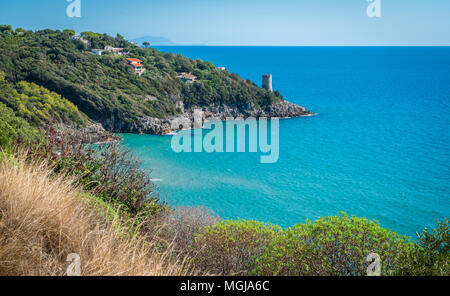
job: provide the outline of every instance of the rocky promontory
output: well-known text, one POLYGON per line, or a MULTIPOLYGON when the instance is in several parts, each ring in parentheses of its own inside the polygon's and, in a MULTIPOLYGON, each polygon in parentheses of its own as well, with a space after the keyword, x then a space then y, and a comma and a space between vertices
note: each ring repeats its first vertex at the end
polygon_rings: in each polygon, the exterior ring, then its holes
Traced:
POLYGON ((194 127, 195 114, 195 112, 201 111, 202 122, 195 125, 196 126, 203 126, 203 124, 208 118, 212 118, 216 120, 245 119, 252 117, 257 118, 265 117, 266 118, 288 118, 314 115, 315 114, 298 105, 283 100, 283 101, 272 105, 265 109, 257 108, 252 104, 242 107, 222 105, 215 105, 204 107, 193 106, 185 110, 180 114, 162 119, 151 117, 142 117, 139 122, 130 125, 122 126, 128 132, 145 134, 166 135, 180 130, 187 127, 194 127))

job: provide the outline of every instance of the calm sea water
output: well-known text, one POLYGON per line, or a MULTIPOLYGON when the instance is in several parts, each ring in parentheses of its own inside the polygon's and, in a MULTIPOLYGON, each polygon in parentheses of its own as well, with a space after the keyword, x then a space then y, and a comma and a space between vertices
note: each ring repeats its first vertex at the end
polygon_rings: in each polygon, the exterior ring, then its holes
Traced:
POLYGON ((151 177, 163 180, 157 184, 160 195, 172 205, 205 205, 224 218, 245 218, 271 222, 287 227, 303 221, 307 218, 314 220, 321 216, 336 215, 341 211, 378 220, 384 226, 406 235, 413 236, 424 227, 433 227, 437 219, 450 216, 450 47, 373 47, 157 47, 162 51, 182 54, 190 58, 207 60, 261 84, 261 74, 272 73, 274 78, 274 89, 278 90, 290 101, 317 112, 318 116, 280 121, 280 158, 276 164, 261 164, 257 153, 173 153, 170 147, 171 136, 123 135, 126 144, 142 157, 146 169, 152 169, 151 177))

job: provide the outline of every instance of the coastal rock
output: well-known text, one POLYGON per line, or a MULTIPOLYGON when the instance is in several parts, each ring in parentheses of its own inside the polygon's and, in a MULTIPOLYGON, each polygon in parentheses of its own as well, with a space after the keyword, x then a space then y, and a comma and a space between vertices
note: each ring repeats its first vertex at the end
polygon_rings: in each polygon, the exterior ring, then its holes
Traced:
POLYGON ((295 104, 285 101, 281 102, 281 103, 270 106, 269 110, 267 111, 268 117, 278 117, 282 118, 291 117, 296 117, 300 116, 311 115, 312 113, 304 108, 295 104))
POLYGON ((223 120, 241 118, 245 119, 251 117, 258 118, 262 117, 271 118, 284 118, 306 116, 312 115, 313 113, 298 105, 286 101, 282 101, 271 106, 265 110, 256 107, 251 103, 241 108, 237 106, 219 105, 214 105, 206 107, 202 107, 192 106, 188 109, 184 110, 182 114, 167 118, 161 119, 153 117, 145 117, 141 118, 139 123, 127 128, 132 132, 146 134, 166 135, 177 131, 195 127, 198 128, 202 127, 205 120, 213 121, 216 120, 223 120))
POLYGON ((56 125, 55 129, 59 134, 64 135, 69 138, 75 143, 82 144, 91 144, 98 143, 113 142, 117 141, 122 140, 121 138, 108 131, 106 131, 100 123, 93 123, 83 128, 61 124, 56 125))

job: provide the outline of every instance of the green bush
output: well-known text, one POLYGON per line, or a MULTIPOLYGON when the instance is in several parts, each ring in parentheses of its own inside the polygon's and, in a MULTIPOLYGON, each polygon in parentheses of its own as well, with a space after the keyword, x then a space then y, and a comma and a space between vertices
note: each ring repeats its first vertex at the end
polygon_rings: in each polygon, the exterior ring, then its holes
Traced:
POLYGON ((24 119, 15 116, 14 112, 4 104, 0 102, 0 146, 4 147, 14 143, 20 142, 26 144, 34 143, 38 143, 42 142, 44 138, 43 133, 32 127, 24 119))
POLYGON ((425 228, 421 234, 418 234, 418 242, 411 251, 403 254, 395 270, 395 275, 410 276, 450 276, 450 245, 449 220, 447 219, 443 222, 438 221, 437 226, 431 233, 425 228))
POLYGON ((223 275, 240 274, 248 274, 251 269, 254 268, 255 260, 262 252, 265 247, 269 245, 276 235, 281 231, 281 227, 256 221, 228 220, 212 226, 206 227, 195 237, 193 247, 195 257, 194 262, 197 268, 217 274, 223 275))
POLYGON ((402 252, 406 252, 411 249, 412 244, 408 239, 380 226, 376 223, 363 218, 349 217, 344 213, 340 216, 321 218, 313 223, 309 221, 304 224, 300 224, 286 230, 276 237, 257 260, 253 272, 260 275, 278 275, 297 276, 301 275, 342 276, 353 276, 366 275, 368 266, 366 259, 369 254, 376 253, 381 257, 381 267, 382 275, 389 275, 402 252))
POLYGON ((140 168, 141 165, 138 159, 132 155, 130 150, 117 143, 113 143, 96 146, 84 147, 80 146, 62 150, 62 154, 54 161, 55 172, 61 172, 76 176, 77 183, 90 192, 110 203, 120 206, 121 212, 124 214, 140 218, 145 218, 153 215, 163 209, 153 190, 153 184, 150 179, 148 172, 140 168))
POLYGON ((4 103, 6 106, 14 111, 15 116, 25 119, 32 127, 42 128, 49 124, 58 123, 63 123, 76 126, 85 126, 89 121, 88 117, 79 111, 75 105, 59 95, 33 83, 29 83, 25 81, 21 81, 15 84, 5 79, 5 73, 0 70, 0 102, 4 103))
POLYGON ((52 168, 56 175, 62 174, 71 178, 77 186, 81 187, 88 192, 102 199, 106 202, 119 209, 123 217, 134 217, 138 220, 144 220, 165 210, 166 205, 160 202, 157 194, 154 190, 154 185, 149 176, 149 171, 142 169, 138 158, 119 142, 108 143, 100 145, 85 145, 73 135, 67 134, 66 131, 49 128, 46 132, 46 141, 35 145, 16 145, 16 150, 21 151, 24 147, 27 154, 27 159, 31 161, 38 160, 46 160, 52 168))

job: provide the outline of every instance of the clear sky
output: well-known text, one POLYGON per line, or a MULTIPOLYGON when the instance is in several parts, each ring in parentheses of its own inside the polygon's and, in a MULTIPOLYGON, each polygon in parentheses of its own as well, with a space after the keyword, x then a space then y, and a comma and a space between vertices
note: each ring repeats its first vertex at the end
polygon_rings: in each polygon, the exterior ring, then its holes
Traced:
POLYGON ((179 44, 238 45, 443 45, 450 46, 450 0, 381 0, 382 18, 369 18, 366 13, 366 8, 370 3, 365 0, 119 0, 81 0, 81 18, 68 18, 66 14, 67 0, 0 0, 0 23, 33 30, 47 28, 58 29, 71 28, 77 31, 92 31, 111 34, 119 33, 129 38, 134 38, 148 35, 165 37, 179 44))

